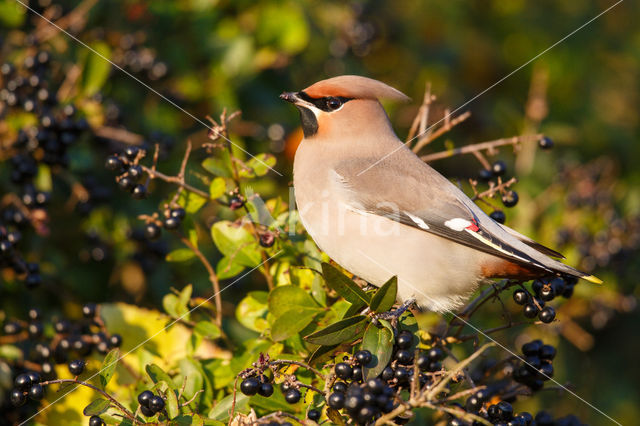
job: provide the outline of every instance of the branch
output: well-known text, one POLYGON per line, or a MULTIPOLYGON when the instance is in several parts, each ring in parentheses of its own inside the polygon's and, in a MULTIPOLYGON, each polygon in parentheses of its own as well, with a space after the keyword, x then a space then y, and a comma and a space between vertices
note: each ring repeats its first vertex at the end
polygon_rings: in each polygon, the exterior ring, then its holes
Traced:
POLYGON ((512 145, 514 147, 523 142, 534 141, 538 141, 543 138, 543 134, 537 134, 533 135, 526 135, 516 136, 509 138, 503 138, 495 140, 473 144, 462 147, 426 155, 420 157, 424 162, 429 162, 452 157, 458 155, 473 153, 473 152, 486 150, 490 152, 498 147, 512 145))
POLYGON ((136 424, 138 423, 136 419, 132 413, 121 404, 113 397, 104 391, 97 387, 86 382, 80 381, 76 379, 59 379, 40 382, 41 386, 45 386, 53 384, 73 383, 88 387, 96 391, 102 395, 106 398, 126 415, 126 417, 136 424))
POLYGON ((219 280, 211 264, 199 249, 187 238, 183 236, 180 236, 180 240, 195 254, 206 269, 209 275, 209 279, 213 287, 216 310, 215 316, 217 326, 222 328, 222 302, 220 292, 219 280))
POLYGON ((449 131, 454 127, 469 118, 471 114, 470 112, 466 112, 450 120, 450 114, 448 110, 446 110, 444 119, 445 121, 444 125, 432 132, 429 132, 418 140, 412 151, 416 153, 424 147, 440 136, 449 131))

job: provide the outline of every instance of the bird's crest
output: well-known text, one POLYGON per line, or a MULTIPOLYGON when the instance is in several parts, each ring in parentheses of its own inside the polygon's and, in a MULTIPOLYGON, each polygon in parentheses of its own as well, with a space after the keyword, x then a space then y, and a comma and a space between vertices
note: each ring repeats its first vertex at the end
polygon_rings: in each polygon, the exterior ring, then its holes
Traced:
POLYGON ((303 90, 310 97, 317 98, 321 98, 329 96, 362 99, 385 99, 401 101, 409 101, 410 99, 400 91, 381 82, 376 80, 360 76, 352 75, 345 75, 319 81, 303 90))

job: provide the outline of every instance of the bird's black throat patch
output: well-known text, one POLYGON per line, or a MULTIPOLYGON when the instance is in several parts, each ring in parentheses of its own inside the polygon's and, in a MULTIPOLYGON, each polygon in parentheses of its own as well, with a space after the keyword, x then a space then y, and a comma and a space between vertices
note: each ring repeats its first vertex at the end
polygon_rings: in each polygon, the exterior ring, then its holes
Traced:
POLYGON ((304 137, 308 138, 312 136, 317 133, 318 129, 318 122, 314 113, 309 109, 303 106, 297 105, 296 106, 300 112, 301 121, 304 137))

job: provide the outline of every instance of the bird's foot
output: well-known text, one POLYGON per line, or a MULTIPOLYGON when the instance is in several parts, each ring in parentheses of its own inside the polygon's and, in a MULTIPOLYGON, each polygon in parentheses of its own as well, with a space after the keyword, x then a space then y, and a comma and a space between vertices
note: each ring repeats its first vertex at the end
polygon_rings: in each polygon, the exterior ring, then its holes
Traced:
POLYGON ((416 298, 411 298, 404 301, 401 306, 394 310, 386 312, 375 314, 373 316, 373 321, 382 320, 390 320, 395 325, 402 314, 404 313, 416 303, 416 298))

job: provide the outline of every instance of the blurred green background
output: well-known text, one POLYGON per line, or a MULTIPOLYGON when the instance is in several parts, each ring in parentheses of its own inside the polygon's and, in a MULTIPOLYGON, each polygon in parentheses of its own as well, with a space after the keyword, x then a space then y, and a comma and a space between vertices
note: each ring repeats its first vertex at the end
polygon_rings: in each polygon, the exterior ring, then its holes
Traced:
MULTIPOLYGON (((515 187, 522 199, 518 207, 507 213, 507 224, 567 252, 569 263, 588 269, 605 280, 603 288, 580 284, 577 298, 559 310, 570 319, 550 330, 535 332, 560 345, 555 377, 587 401, 624 424, 634 424, 640 416, 640 369, 636 360, 640 342, 636 337, 640 316, 636 307, 640 269, 640 168, 639 120, 640 48, 640 2, 625 1, 545 53, 549 47, 612 5, 612 1, 584 1, 566 0, 527 2, 523 0, 464 1, 225 1, 203 0, 103 1, 60 2, 59 18, 78 6, 92 6, 69 31, 197 117, 216 116, 225 108, 243 112, 232 128, 234 140, 251 152, 272 152, 279 157, 275 168, 285 176, 275 176, 258 189, 265 196, 288 193, 298 114, 277 97, 284 90, 299 90, 318 80, 341 74, 358 74, 382 80, 414 98, 409 105, 388 105, 392 121, 401 139, 406 135, 428 82, 438 98, 433 108, 433 121, 473 99, 457 113, 470 110, 472 117, 427 148, 425 152, 441 151, 447 143, 458 145, 539 131, 552 138, 557 147, 551 152, 533 152, 525 147, 517 159, 506 149, 498 155, 521 180, 515 187), (541 56, 509 76, 515 70, 543 52, 541 56)), ((208 287, 203 269, 168 265, 160 260, 145 266, 140 280, 124 272, 139 249, 131 247, 127 259, 109 257, 109 248, 135 224, 135 213, 149 212, 157 198, 142 204, 118 203, 118 193, 110 211, 82 218, 82 228, 100 234, 68 242, 70 222, 53 229, 48 245, 71 254, 67 257, 41 249, 55 283, 49 293, 31 294, 27 303, 44 303, 122 300, 155 307, 171 286, 181 287, 190 281, 205 294, 208 287), (93 256, 96 245, 105 249, 106 256, 93 256)), ((117 69, 110 68, 97 89, 85 86, 86 111, 96 109, 93 125, 123 126, 150 139, 156 130, 172 136, 176 143, 161 168, 176 171, 186 138, 202 142, 206 128, 117 69)), ((587 424, 610 424, 607 419, 576 397, 565 393, 545 392, 539 397, 516 406, 520 409, 540 409, 552 403, 554 416, 576 413, 587 424)), ((0 1, 0 22, 5 56, 23 41, 14 32, 14 28, 41 28, 44 24, 11 0, 0 1)), ((61 63, 80 63, 100 74, 103 66, 84 47, 59 34, 48 40, 61 63)), ((91 160, 93 149, 109 151, 99 144, 78 147, 71 160, 75 173, 95 174, 107 185, 116 185, 91 160)), ((471 156, 433 163, 449 177, 474 178, 480 166, 471 156)), ((230 308, 251 288, 265 288, 258 277, 230 290, 224 297, 230 308)), ((512 349, 525 340, 518 330, 496 335, 497 340, 512 349)), ((480 327, 492 326, 492 307, 475 320, 480 327)), ((51 2, 30 1, 33 6, 50 6, 51 2)), ((3 298, 18 295, 3 288, 3 298)))

